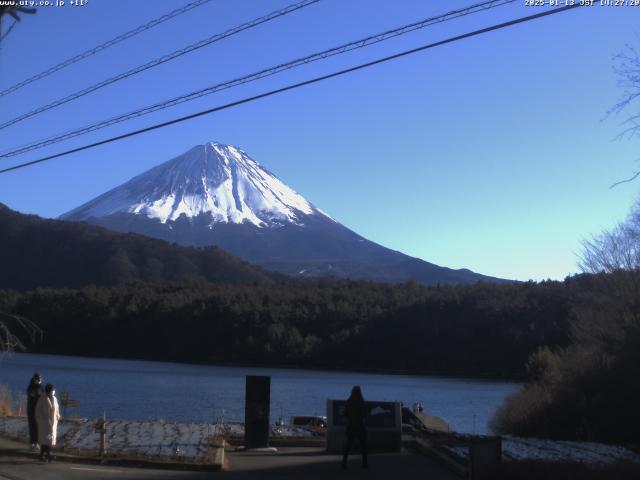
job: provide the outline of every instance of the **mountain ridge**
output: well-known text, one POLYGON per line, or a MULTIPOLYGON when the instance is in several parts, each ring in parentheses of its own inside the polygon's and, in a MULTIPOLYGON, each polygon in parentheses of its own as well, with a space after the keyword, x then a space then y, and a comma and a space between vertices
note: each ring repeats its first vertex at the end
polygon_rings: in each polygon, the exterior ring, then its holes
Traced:
POLYGON ((388 282, 402 282, 412 280, 425 284, 473 283, 477 281, 501 282, 505 280, 478 274, 467 269, 450 269, 386 248, 359 235, 333 219, 271 173, 239 148, 214 142, 198 146, 133 178, 127 182, 64 214, 59 218, 71 221, 83 221, 124 233, 133 232, 185 245, 198 246, 215 245, 251 263, 285 274, 304 277, 330 276, 388 282))

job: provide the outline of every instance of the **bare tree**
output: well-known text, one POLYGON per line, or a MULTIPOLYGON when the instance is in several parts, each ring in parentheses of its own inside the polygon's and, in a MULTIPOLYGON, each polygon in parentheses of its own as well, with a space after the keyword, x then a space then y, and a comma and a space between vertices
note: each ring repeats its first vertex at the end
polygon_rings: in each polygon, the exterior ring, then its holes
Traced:
POLYGON ((625 221, 620 223, 611 230, 607 230, 583 242, 583 252, 579 261, 579 266, 584 272, 597 273, 610 273, 618 271, 632 271, 640 269, 640 198, 632 208, 630 213, 625 221))
POLYGON ((583 241, 583 252, 578 266, 585 272, 601 275, 590 294, 590 299, 581 306, 574 308, 571 335, 575 344, 600 352, 601 356, 611 352, 626 355, 630 341, 635 346, 640 337, 640 198, 632 208, 626 220, 613 228, 605 231, 589 240, 583 241))
POLYGON ((39 337, 42 333, 39 327, 31 321, 23 317, 17 315, 9 314, 0 311, 0 353, 8 353, 17 350, 24 350, 25 346, 21 339, 13 332, 17 331, 21 331, 28 335, 32 341, 39 337))
POLYGON ((28 8, 18 5, 16 1, 14 5, 6 5, 0 6, 0 43, 10 32, 17 22, 21 21, 20 17, 18 13, 32 14, 36 13, 36 9, 32 8, 28 8), (14 23, 3 32, 2 25, 2 17, 6 14, 13 17, 14 23))
MULTIPOLYGON (((636 48, 630 45, 626 45, 624 50, 619 54, 614 57, 614 71, 618 78, 618 85, 623 89, 623 93, 618 101, 607 113, 607 117, 626 113, 627 117, 622 123, 623 131, 616 137, 619 139, 632 138, 640 134, 640 111, 637 107, 638 100, 640 97, 640 54, 636 48)), ((640 168, 629 178, 615 183, 610 187, 612 188, 622 183, 631 182, 640 176, 640 168)))
MULTIPOLYGON (((640 96, 640 55, 637 49, 630 45, 626 45, 624 50, 619 54, 614 57, 614 71, 618 77, 618 85, 623 89, 623 93, 619 100, 607 113, 609 115, 617 115, 635 108, 635 104, 640 96)), ((640 112, 634 111, 629 113, 627 118, 623 122, 624 129, 619 136, 620 138, 637 136, 640 132, 640 112)))

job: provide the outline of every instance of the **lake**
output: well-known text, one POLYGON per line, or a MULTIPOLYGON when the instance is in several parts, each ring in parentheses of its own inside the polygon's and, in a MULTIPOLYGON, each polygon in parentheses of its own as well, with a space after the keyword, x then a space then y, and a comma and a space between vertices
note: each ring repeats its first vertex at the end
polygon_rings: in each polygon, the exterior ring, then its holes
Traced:
POLYGON ((23 394, 33 373, 39 370, 45 383, 55 383, 58 399, 63 391, 69 392, 69 398, 80 402, 77 412, 80 417, 97 418, 105 410, 108 418, 138 420, 163 419, 169 421, 192 422, 243 421, 245 375, 271 375, 271 420, 283 417, 288 421, 292 415, 326 415, 326 399, 346 399, 353 385, 361 385, 365 399, 385 401, 402 401, 408 406, 419 400, 424 406, 426 412, 443 418, 453 430, 470 433, 489 433, 489 421, 506 396, 518 389, 518 384, 510 382, 423 376, 301 370, 274 368, 221 367, 145 361, 29 354, 13 354, 0 357, 0 382, 8 385, 17 397, 23 394))

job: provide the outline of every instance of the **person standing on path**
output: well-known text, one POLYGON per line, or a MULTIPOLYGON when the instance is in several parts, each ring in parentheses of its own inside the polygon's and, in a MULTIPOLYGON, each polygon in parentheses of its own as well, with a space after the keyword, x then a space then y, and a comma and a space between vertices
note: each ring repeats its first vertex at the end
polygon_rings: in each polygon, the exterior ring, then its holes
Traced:
POLYGON ((60 417, 58 401, 55 396, 55 386, 48 383, 45 387, 45 394, 39 398, 36 408, 36 418, 38 426, 38 438, 41 448, 40 460, 47 462, 51 459, 51 450, 56 445, 57 429, 58 421, 60 417))
POLYGON ((31 379, 27 389, 27 411, 29 435, 32 451, 38 451, 38 434, 36 418, 35 419, 36 406, 38 399, 43 393, 41 383, 41 377, 37 371, 31 379))
POLYGON ((347 425, 346 434, 347 436, 342 463, 342 468, 346 470, 348 456, 351 449, 356 438, 359 440, 362 451, 362 468, 368 468, 366 432, 366 407, 360 386, 354 386, 352 390, 351 394, 346 403, 346 409, 347 425))

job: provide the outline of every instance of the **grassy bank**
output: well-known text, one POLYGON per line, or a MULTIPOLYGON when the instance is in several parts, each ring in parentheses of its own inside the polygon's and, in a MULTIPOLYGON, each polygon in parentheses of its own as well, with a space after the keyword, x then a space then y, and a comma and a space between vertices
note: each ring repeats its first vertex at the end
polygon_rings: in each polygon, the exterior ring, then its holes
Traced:
POLYGON ((15 403, 11 392, 8 386, 4 384, 0 384, 0 415, 6 416, 15 414, 15 403))

